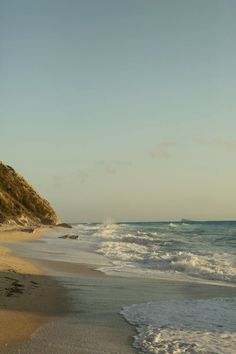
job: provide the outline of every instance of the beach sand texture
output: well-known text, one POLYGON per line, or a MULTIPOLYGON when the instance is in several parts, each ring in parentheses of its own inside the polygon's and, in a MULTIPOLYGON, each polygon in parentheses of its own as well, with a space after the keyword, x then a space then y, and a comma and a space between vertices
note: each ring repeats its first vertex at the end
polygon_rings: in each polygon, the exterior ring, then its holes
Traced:
POLYGON ((13 256, 8 248, 2 244, 9 241, 20 242, 27 240, 37 240, 48 230, 44 228, 39 228, 33 233, 25 232, 15 228, 7 227, 0 227, 0 322, 1 326, 0 335, 0 353, 5 348, 14 343, 29 337, 40 325, 58 316, 64 310, 63 289, 53 279, 48 277, 41 269, 25 259, 13 256))

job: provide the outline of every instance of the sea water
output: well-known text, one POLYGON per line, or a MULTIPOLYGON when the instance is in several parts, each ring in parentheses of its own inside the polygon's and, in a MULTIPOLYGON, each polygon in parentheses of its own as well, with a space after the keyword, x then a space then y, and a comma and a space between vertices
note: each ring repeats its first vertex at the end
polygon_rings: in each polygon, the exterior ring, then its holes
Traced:
MULTIPOLYGON (((211 282, 215 281, 233 286, 236 282, 236 222, 170 222, 166 223, 153 223, 81 224, 73 225, 83 239, 90 238, 93 242, 94 251, 105 256, 110 260, 111 264, 101 268, 105 273, 154 278, 163 277, 171 279, 192 279, 211 282)), ((236 298, 213 298, 209 299, 202 299, 167 301, 162 301, 124 306, 121 313, 127 321, 136 326, 138 334, 135 336, 134 347, 143 353, 169 354, 173 353, 212 353, 231 354, 236 353, 236 298)))
POLYGON ((92 224, 88 225, 80 224, 74 225, 75 229, 80 233, 81 240, 91 238, 94 243, 94 250, 98 253, 106 256, 113 264, 109 267, 105 267, 101 270, 108 273, 115 272, 132 273, 136 275, 148 277, 162 275, 168 276, 173 275, 176 277, 181 276, 189 276, 203 279, 230 282, 236 282, 236 222, 201 222, 189 223, 176 222, 174 223, 135 223, 109 224, 92 224))
MULTIPOLYGON (((173 283, 177 281, 192 284, 214 284, 235 287, 236 283, 236 222, 153 222, 149 223, 134 223, 74 224, 72 229, 56 231, 43 238, 35 247, 26 243, 19 246, 25 250, 29 247, 31 256, 35 258, 74 262, 94 264, 96 268, 109 275, 130 278, 136 278, 139 284, 147 285, 147 279, 155 285, 155 279, 166 279, 173 283), (58 239, 64 233, 80 235, 78 241, 58 239)), ((137 303, 122 303, 123 307, 118 310, 127 321, 136 327, 137 332, 133 345, 139 353, 156 354, 175 354, 179 353, 210 354, 236 354, 236 297, 216 297, 188 299, 183 294, 183 298, 173 299, 168 298, 159 300, 154 293, 151 302, 142 295, 142 300, 137 303)), ((76 288, 76 280, 73 280, 73 287, 76 288)))

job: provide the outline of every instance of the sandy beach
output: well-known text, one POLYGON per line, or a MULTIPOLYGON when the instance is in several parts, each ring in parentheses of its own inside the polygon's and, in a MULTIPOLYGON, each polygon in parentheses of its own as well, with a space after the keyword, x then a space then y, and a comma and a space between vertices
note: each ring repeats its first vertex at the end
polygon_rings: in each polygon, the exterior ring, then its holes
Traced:
MULTIPOLYGON (((28 265, 27 274, 32 269, 30 280, 37 282, 42 279, 38 287, 42 290, 34 294, 35 302, 39 302, 34 313, 35 307, 31 298, 32 310, 30 319, 27 310, 22 313, 24 323, 28 328, 17 341, 10 337, 7 347, 3 343, 0 353, 8 354, 29 353, 39 354, 44 353, 66 353, 81 354, 88 353, 131 354, 135 352, 132 346, 132 337, 135 333, 135 329, 126 322, 119 314, 119 310, 127 295, 127 289, 122 284, 122 279, 114 277, 108 277, 103 273, 94 269, 97 265, 56 261, 48 259, 40 260, 28 253, 23 255, 20 247, 26 244, 17 245, 18 241, 23 241, 37 249, 38 242, 26 242, 33 240, 25 233, 22 239, 20 231, 14 231, 16 239, 11 231, 10 238, 5 235, 4 241, 14 241, 11 246, 12 253, 21 255, 16 257, 8 253, 12 259, 17 259, 18 264, 24 263, 28 265), (79 285, 80 297, 73 296, 71 289, 75 283, 79 285), (64 294, 62 288, 66 291, 66 305, 61 303, 64 294), (123 289, 117 298, 116 294, 119 288, 123 289), (64 308, 66 308, 66 312, 60 317, 64 308), (58 300, 58 291, 62 295, 58 300), (57 303, 50 303, 54 298, 57 303)), ((39 239, 44 232, 40 231, 33 236, 35 241, 42 243, 39 239)), ((5 322, 8 326, 11 320, 6 312, 5 322)), ((18 302, 18 309, 24 308, 24 304, 18 302)), ((16 327, 15 332, 20 330, 16 327)), ((28 300, 26 299, 26 308, 28 300)))
POLYGON ((18 230, 6 230, 1 232, 1 242, 15 241, 10 246, 12 253, 5 246, 1 246, 1 309, 0 313, 1 329, 1 342, 0 353, 5 354, 133 354, 137 352, 132 346, 133 338, 136 334, 135 327, 126 322, 120 314, 122 307, 155 301, 174 301, 206 299, 236 296, 236 287, 190 281, 180 281, 108 275, 97 270, 100 256, 92 254, 91 264, 83 262, 89 255, 82 241, 68 241, 57 239, 64 231, 52 231, 40 239, 47 229, 40 229, 31 235, 18 230), (77 259, 73 258, 72 251, 76 248, 77 259), (36 242, 27 242, 33 240, 36 242))
POLYGON ((63 290, 53 279, 48 277, 41 269, 29 261, 19 257, 13 256, 8 248, 4 246, 4 242, 20 242, 28 240, 37 240, 47 232, 48 228, 38 228, 33 232, 29 232, 23 228, 1 227, 0 230, 0 322, 1 326, 0 337, 0 353, 10 345, 28 338, 39 326, 48 321, 57 317, 64 311, 63 290))

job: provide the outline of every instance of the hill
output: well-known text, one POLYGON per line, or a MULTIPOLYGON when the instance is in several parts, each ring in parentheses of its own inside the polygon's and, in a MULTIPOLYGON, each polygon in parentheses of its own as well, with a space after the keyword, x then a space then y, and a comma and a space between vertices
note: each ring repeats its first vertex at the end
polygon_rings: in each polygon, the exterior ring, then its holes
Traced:
POLYGON ((28 182, 11 167, 0 162, 0 223, 25 225, 46 224, 55 224, 59 222, 59 220, 55 212, 47 200, 43 198, 30 186, 28 182))

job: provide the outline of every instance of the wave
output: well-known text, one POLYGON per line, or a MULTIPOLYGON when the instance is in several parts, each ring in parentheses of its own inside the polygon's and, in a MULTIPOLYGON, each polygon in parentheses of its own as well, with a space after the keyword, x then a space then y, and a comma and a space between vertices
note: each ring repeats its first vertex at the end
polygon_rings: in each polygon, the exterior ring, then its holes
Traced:
POLYGON ((235 249, 234 251, 236 228, 234 227, 229 228, 227 225, 204 224, 184 225, 180 223, 141 223, 119 224, 109 222, 101 224, 78 224, 76 228, 81 236, 86 240, 94 238, 96 252, 108 257, 112 264, 109 268, 109 272, 125 272, 128 270, 143 276, 147 275, 153 277, 155 272, 159 278, 161 272, 168 276, 171 275, 192 277, 209 280, 235 282, 236 276, 235 249))
POLYGON ((121 271, 121 263, 117 267, 114 262, 115 261, 124 261, 123 270, 130 268, 130 263, 134 262, 132 269, 136 268, 137 272, 141 270, 151 269, 154 271, 160 271, 168 273, 180 273, 189 276, 211 280, 235 282, 236 280, 236 268, 234 262, 235 257, 231 254, 223 253, 216 254, 208 252, 200 252, 196 253, 183 251, 178 251, 166 252, 162 251, 161 245, 149 243, 146 239, 137 241, 134 237, 128 237, 129 242, 111 241, 103 242, 97 252, 106 256, 113 261, 113 271, 121 271))
POLYGON ((74 229, 84 232, 88 231, 92 232, 96 231, 100 229, 100 226, 95 224, 75 224, 77 225, 73 225, 73 229, 74 229))
POLYGON ((169 223, 169 225, 168 226, 173 228, 177 228, 179 226, 177 224, 173 223, 169 223))
POLYGON ((97 252, 115 260, 132 261, 143 260, 143 259, 148 253, 148 248, 145 246, 134 243, 119 242, 115 241, 116 242, 105 242, 103 243, 101 248, 97 250, 97 252))
POLYGON ((189 300, 161 301, 157 303, 146 303, 124 307, 120 312, 130 324, 136 326, 138 334, 134 338, 134 347, 143 353, 156 354, 178 354, 182 353, 203 354, 211 353, 220 354, 232 354, 236 346, 236 314, 233 310, 236 305, 236 298, 215 298, 217 299, 198 300, 189 300))
POLYGON ((117 224, 109 223, 104 223, 102 224, 77 224, 73 226, 73 228, 83 233, 89 233, 92 235, 96 236, 96 235, 101 237, 104 236, 104 237, 111 236, 121 227, 117 224))

